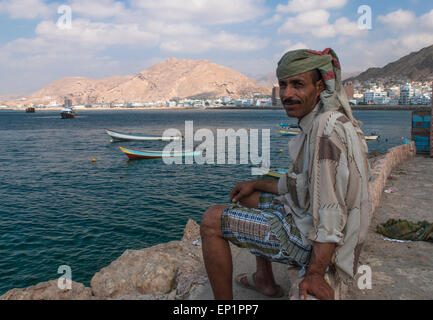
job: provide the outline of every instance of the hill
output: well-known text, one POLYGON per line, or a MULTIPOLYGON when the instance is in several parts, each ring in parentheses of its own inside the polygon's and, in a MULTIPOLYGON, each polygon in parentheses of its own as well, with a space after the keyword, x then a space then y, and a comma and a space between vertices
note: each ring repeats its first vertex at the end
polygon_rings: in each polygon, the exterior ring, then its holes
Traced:
POLYGON ((388 64, 382 68, 374 67, 376 68, 370 68, 357 76, 345 80, 345 82, 357 80, 361 82, 369 80, 381 78, 396 79, 405 79, 415 81, 429 80, 433 79, 433 45, 428 47, 424 48, 417 52, 414 52, 394 62, 388 64))
POLYGON ((168 100, 174 98, 200 97, 205 98, 228 96, 234 98, 255 93, 270 94, 269 88, 263 88, 254 81, 238 72, 205 60, 191 60, 170 58, 132 76, 117 76, 97 80, 83 77, 73 77, 61 79, 54 82, 27 97, 26 103, 47 104, 52 101, 63 102, 64 97, 71 98, 74 104, 102 103, 106 102, 149 101, 168 100))

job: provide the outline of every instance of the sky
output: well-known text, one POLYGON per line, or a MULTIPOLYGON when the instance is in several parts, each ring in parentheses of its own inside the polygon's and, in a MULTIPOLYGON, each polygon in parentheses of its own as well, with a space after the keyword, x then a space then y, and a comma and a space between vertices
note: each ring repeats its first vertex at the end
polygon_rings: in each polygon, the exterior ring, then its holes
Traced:
POLYGON ((433 44, 433 0, 208 0, 57 0, 0 0, 0 94, 29 94, 58 79, 73 76, 89 77, 97 79, 117 75, 133 75, 171 57, 199 60, 204 59, 230 68, 252 77, 274 73, 277 62, 286 51, 303 48, 322 50, 329 47, 334 49, 340 57, 344 77, 371 67, 381 67, 408 54, 433 44))

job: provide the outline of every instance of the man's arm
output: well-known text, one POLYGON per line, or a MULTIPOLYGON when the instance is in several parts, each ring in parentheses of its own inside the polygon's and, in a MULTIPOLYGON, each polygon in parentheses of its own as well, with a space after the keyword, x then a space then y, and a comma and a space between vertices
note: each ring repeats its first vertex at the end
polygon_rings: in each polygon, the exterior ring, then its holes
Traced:
POLYGON ((334 291, 324 279, 325 273, 335 249, 336 243, 324 243, 314 242, 310 264, 304 279, 299 285, 300 293, 300 299, 305 300, 308 294, 313 295, 322 300, 334 300, 334 291))
POLYGON ((241 182, 236 185, 231 192, 230 196, 230 200, 235 203, 239 201, 243 198, 248 196, 252 194, 253 192, 258 191, 275 194, 278 194, 278 180, 270 179, 257 179, 255 180, 241 182))

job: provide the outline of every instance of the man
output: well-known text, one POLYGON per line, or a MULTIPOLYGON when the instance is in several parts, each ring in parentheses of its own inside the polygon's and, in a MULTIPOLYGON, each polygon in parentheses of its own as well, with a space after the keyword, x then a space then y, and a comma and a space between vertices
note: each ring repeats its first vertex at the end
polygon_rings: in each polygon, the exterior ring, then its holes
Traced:
POLYGON ((243 182, 236 185, 230 194, 231 206, 214 206, 205 213, 201 225, 201 231, 204 261, 215 299, 232 299, 232 263, 229 241, 248 250, 256 256, 256 272, 251 275, 238 275, 235 280, 239 285, 256 290, 270 297, 279 297, 283 295, 281 288, 275 283, 271 261, 295 264, 306 270, 305 276, 299 286, 300 299, 306 299, 308 294, 320 299, 334 299, 334 291, 325 279, 325 272, 332 272, 340 282, 356 275, 359 253, 367 232, 371 208, 368 193, 368 177, 367 146, 359 123, 354 119, 342 85, 339 59, 331 48, 322 52, 307 50, 298 50, 287 52, 278 63, 277 76, 279 80, 281 101, 288 116, 298 118, 301 133, 289 142, 289 149, 292 166, 288 173, 283 175, 279 180, 261 179, 243 182))

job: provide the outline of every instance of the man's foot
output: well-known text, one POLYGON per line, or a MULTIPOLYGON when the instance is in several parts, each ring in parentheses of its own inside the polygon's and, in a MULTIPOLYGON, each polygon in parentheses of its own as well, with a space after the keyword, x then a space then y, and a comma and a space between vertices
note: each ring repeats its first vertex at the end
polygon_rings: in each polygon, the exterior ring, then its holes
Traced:
POLYGON ((253 290, 258 292, 268 297, 275 298, 279 298, 283 296, 285 294, 283 289, 278 285, 268 286, 262 286, 258 283, 255 280, 255 273, 253 274, 249 274, 243 273, 238 275, 237 275, 235 279, 236 283, 245 288, 253 290))

